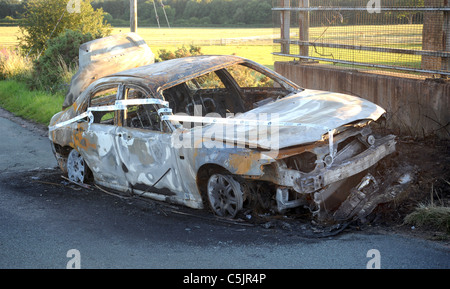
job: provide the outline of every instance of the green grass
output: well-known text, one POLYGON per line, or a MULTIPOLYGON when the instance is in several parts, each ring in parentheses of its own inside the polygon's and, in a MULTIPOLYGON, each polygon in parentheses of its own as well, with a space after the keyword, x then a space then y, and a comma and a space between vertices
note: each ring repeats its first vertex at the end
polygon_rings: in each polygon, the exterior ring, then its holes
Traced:
POLYGON ((0 27, 0 48, 9 47, 13 47, 17 46, 19 42, 18 41, 17 37, 20 35, 20 31, 19 27, 2 27, 4 26, 0 27))
MULTIPOLYGON (((224 45, 210 45, 210 43, 216 44, 223 39, 253 37, 260 37, 266 39, 270 39, 275 31, 271 28, 170 28, 138 28, 138 34, 143 38, 154 53, 157 54, 160 49, 174 50, 179 47, 192 45, 201 46, 203 55, 235 55, 250 59, 268 67, 273 69, 274 63, 272 54, 273 50, 273 44, 271 40, 259 41, 252 41, 248 43, 224 45)), ((113 34, 129 32, 130 28, 114 28, 113 34)))
POLYGON ((29 119, 42 124, 48 125, 51 118, 54 114, 60 111, 64 100, 64 95, 60 94, 51 94, 47 92, 39 91, 30 91, 25 83, 20 82, 13 80, 0 81, 0 106, 13 113, 24 118, 29 119))
POLYGON ((411 213, 405 217, 405 223, 411 225, 420 226, 424 226, 450 234, 450 207, 430 205, 421 204, 411 213))
MULTIPOLYGON (((274 65, 274 61, 271 54, 273 50, 272 46, 256 45, 251 45, 246 46, 240 45, 229 45, 225 46, 201 46, 201 52, 206 55, 235 55, 249 59, 266 66, 267 67, 273 69, 274 65)), ((173 46, 152 46, 150 47, 157 57, 158 51, 162 49, 166 49, 170 51, 174 51, 183 45, 177 45, 173 46)), ((185 47, 189 48, 188 46, 185 47)))
POLYGON ((233 54, 252 60, 265 66, 272 69, 274 68, 274 62, 273 58, 271 54, 273 50, 272 46, 268 46, 260 45, 262 46, 255 45, 253 46, 206 46, 202 47, 202 52, 205 54, 231 55, 233 54))
MULTIPOLYGON (((280 33, 279 29, 269 28, 152 28, 145 28, 138 28, 138 34, 144 39, 155 54, 161 49, 175 50, 178 46, 194 44, 201 47, 204 54, 228 55, 233 54, 247 58, 273 69, 274 59, 272 53, 274 48, 271 38, 279 38, 280 33), (257 37, 266 40, 235 43, 224 45, 217 44, 223 39, 242 38, 257 37)), ((423 25, 418 24, 412 25, 395 25, 387 26, 383 25, 314 27, 310 27, 310 41, 337 43, 344 41, 348 44, 411 49, 421 49, 423 25)), ((333 55, 329 57, 343 60, 361 62, 390 65, 401 63, 406 66, 420 67, 421 60, 420 56, 373 52, 354 51, 343 49, 323 48, 318 47, 316 51, 311 47, 310 56, 320 57, 320 54, 333 55)), ((18 27, 0 27, 0 48, 14 45, 17 41, 18 27)), ((130 27, 117 27, 113 29, 112 34, 130 32, 130 27)), ((298 28, 291 28, 291 38, 296 40, 298 33, 298 28)), ((292 45, 291 53, 297 53, 299 47, 292 45)), ((285 58, 274 57, 279 61, 285 58)))
MULTIPOLYGON (((192 41, 211 40, 217 40, 229 38, 237 38, 261 36, 262 37, 270 37, 274 32, 274 28, 169 28, 138 28, 138 33, 147 43, 150 47, 155 42, 162 42, 166 40, 170 42, 174 40, 188 43, 192 41)), ((118 28, 114 28, 112 34, 131 32, 130 31, 129 27, 122 27, 118 28)))

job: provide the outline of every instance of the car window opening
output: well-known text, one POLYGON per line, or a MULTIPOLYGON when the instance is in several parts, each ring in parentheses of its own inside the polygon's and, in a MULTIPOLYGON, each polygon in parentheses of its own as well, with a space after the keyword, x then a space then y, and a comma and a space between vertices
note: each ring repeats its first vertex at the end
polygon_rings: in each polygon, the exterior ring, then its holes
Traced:
MULTIPOLYGON (((162 122, 158 112, 159 107, 154 104, 142 104, 140 105, 136 105, 128 106, 124 113, 124 123, 126 127, 133 128, 142 129, 162 132, 167 131, 166 125, 162 122)), ((146 94, 138 88, 128 88, 126 91, 126 99, 142 99, 146 98, 146 94)))
POLYGON ((209 116, 213 115, 224 118, 228 116, 246 112, 258 107, 275 101, 280 98, 292 93, 292 91, 282 86, 277 80, 250 67, 238 64, 228 68, 209 73, 189 80, 183 83, 165 90, 163 93, 164 97, 169 103, 174 114, 186 114, 190 116, 209 116))
MULTIPOLYGON (((115 87, 102 90, 96 93, 91 97, 90 102, 90 107, 98 107, 109 106, 114 105, 116 100, 118 91, 118 87, 116 85, 115 87)), ((115 111, 93 111, 92 114, 94 118, 93 123, 100 124, 110 125, 114 125, 116 113, 115 111)))

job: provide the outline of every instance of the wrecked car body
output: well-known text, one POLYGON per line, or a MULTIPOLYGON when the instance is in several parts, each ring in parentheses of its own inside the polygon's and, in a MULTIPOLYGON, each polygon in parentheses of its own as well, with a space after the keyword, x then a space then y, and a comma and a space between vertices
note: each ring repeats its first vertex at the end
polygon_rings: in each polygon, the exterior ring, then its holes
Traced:
POLYGON ((210 208, 216 215, 232 218, 247 208, 281 212, 298 207, 307 207, 322 220, 347 220, 365 215, 373 209, 374 204, 369 201, 369 196, 377 193, 377 180, 367 171, 382 159, 395 151, 395 135, 378 136, 372 133, 369 125, 380 118, 385 112, 382 108, 364 99, 347 95, 301 88, 280 75, 252 61, 234 56, 197 56, 161 62, 111 74, 95 81, 74 100, 69 107, 52 118, 49 128, 49 135, 59 166, 74 182, 84 182, 90 174, 98 185, 141 196, 183 205, 197 209, 210 208))

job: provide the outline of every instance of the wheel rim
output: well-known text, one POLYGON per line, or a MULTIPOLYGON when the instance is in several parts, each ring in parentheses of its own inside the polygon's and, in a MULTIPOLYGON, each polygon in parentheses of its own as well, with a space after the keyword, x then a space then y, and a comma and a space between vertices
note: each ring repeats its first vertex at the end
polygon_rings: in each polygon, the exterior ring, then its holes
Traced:
POLYGON ((76 150, 72 150, 69 155, 67 162, 67 166, 68 176, 71 181, 80 183, 84 183, 86 177, 87 167, 83 158, 76 150))
POLYGON ((207 190, 208 194, 208 197, 211 207, 216 214, 222 217, 227 217, 234 218, 238 212, 242 209, 243 205, 243 193, 240 185, 232 176, 226 175, 216 174, 211 176, 208 182, 207 190))

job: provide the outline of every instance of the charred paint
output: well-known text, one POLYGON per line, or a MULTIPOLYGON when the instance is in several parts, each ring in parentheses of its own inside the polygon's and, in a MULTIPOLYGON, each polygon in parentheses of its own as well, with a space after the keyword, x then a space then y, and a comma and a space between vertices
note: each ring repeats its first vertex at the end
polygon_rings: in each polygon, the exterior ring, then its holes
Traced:
POLYGON ((261 158, 261 154, 256 152, 252 153, 247 153, 242 155, 240 154, 234 154, 230 155, 229 162, 230 166, 233 170, 235 174, 243 175, 248 174, 250 170, 251 170, 256 166, 260 167, 259 166, 259 161, 261 158))
POLYGON ((74 132, 73 134, 72 141, 69 145, 74 148, 77 148, 77 150, 82 150, 87 151, 90 149, 97 149, 97 144, 91 142, 83 136, 85 129, 85 124, 77 124, 77 128, 74 132))
POLYGON ((149 148, 145 142, 139 139, 135 139, 133 143, 133 144, 128 147, 130 153, 136 157, 138 162, 145 166, 146 165, 150 165, 154 163, 155 163, 155 159, 151 153, 149 153, 149 148))

